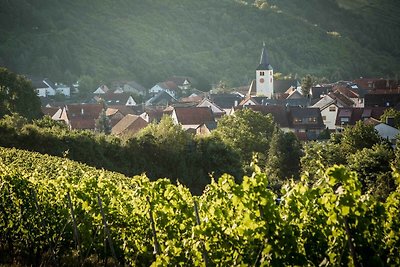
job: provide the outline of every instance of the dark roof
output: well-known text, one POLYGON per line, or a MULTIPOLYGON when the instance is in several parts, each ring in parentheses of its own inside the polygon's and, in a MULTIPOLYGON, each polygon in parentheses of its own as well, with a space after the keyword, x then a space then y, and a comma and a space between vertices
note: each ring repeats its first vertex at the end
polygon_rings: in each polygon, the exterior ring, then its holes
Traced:
POLYGON ((322 119, 321 113, 319 108, 305 107, 290 107, 289 110, 289 123, 291 124, 291 128, 298 129, 325 129, 325 126, 322 119), (310 118, 315 118, 317 122, 311 122, 307 120, 310 118), (295 119, 301 120, 297 123, 295 123, 295 119))
POLYGON ((331 92, 328 94, 332 99, 340 101, 344 106, 346 106, 350 107, 354 105, 355 104, 352 100, 348 98, 344 95, 339 92, 340 91, 334 91, 336 92, 331 92))
POLYGON ((299 81, 296 79, 291 79, 287 80, 274 80, 274 84, 273 85, 274 89, 274 93, 285 93, 289 88, 293 86, 293 87, 297 88, 299 84, 299 81))
POLYGON ((174 102, 178 101, 175 98, 165 91, 161 91, 158 93, 153 97, 146 102, 146 105, 152 105, 165 104, 174 102))
POLYGON ((132 97, 133 98, 131 94, 127 93, 108 93, 100 95, 99 94, 99 98, 103 99, 107 105, 125 105, 129 98, 130 97, 132 97))
POLYGON ((116 105, 107 105, 108 108, 117 109, 121 114, 126 115, 128 114, 139 115, 144 112, 144 108, 142 105, 134 106, 116 105))
POLYGON ((310 93, 311 93, 312 99, 320 99, 322 95, 326 95, 327 94, 332 90, 332 86, 320 86, 318 87, 312 87, 310 93))
POLYGON ((383 107, 393 107, 397 106, 400 102, 400 93, 397 92, 393 93, 369 93, 364 96, 364 106, 367 107, 376 107, 374 106, 383 107))
POLYGON ((265 115, 271 114, 273 116, 274 122, 280 126, 281 127, 289 127, 287 112, 285 107, 277 105, 249 105, 249 106, 242 107, 244 106, 239 106, 235 107, 235 110, 242 110, 243 108, 247 108, 261 113, 265 115))
POLYGON ((75 117, 84 118, 92 118, 96 119, 100 116, 99 115, 103 108, 103 105, 99 104, 67 104, 66 107, 68 118, 71 119, 75 117))
POLYGON ((206 123, 215 121, 214 116, 212 110, 208 107, 175 107, 174 110, 175 113, 179 123, 183 125, 193 125, 206 123))
POLYGON ((229 109, 240 103, 242 99, 238 94, 211 94, 210 96, 210 100, 214 103, 221 108, 225 109, 229 109))
POLYGON ((341 125, 341 118, 349 118, 348 125, 355 125, 357 121, 364 120, 369 118, 373 118, 379 120, 381 116, 387 108, 383 107, 368 107, 360 108, 352 107, 348 107, 346 108, 339 108, 338 111, 335 124, 337 125, 341 125))
POLYGON ((45 115, 47 115, 51 117, 61 108, 55 107, 41 107, 42 113, 45 115))
POLYGON ((260 63, 258 67, 257 66, 257 70, 272 70, 272 67, 269 62, 268 57, 268 56, 267 52, 266 47, 264 42, 263 46, 260 59, 260 63))

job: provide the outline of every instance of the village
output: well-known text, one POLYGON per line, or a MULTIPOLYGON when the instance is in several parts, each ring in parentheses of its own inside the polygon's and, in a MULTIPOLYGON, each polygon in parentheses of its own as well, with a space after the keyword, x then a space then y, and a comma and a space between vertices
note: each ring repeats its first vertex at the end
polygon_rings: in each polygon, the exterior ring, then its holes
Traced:
POLYGON ((193 86, 193 78, 184 76, 172 76, 148 89, 134 81, 114 81, 109 85, 101 84, 94 89, 90 97, 77 103, 55 101, 53 96, 60 95, 67 100, 79 91, 79 84, 75 84, 71 87, 54 83, 49 79, 31 78, 32 83, 42 103, 42 112, 53 119, 64 123, 72 130, 99 130, 96 121, 103 119, 109 129, 104 132, 119 136, 132 136, 152 122, 159 122, 164 115, 172 116, 174 123, 181 125, 183 129, 197 135, 207 135, 217 127, 218 120, 223 116, 233 115, 237 110, 248 108, 265 114, 271 114, 276 124, 285 132, 292 132, 302 141, 317 140, 322 138, 323 133, 340 132, 344 127, 354 125, 358 121, 373 125, 381 136, 394 144, 399 131, 394 126, 393 120, 380 121, 382 115, 389 107, 400 111, 400 81, 378 78, 360 78, 350 81, 338 81, 331 83, 314 84, 305 96, 299 79, 275 80, 265 44, 261 52, 260 62, 255 71, 255 79, 249 85, 222 91, 217 87, 208 92, 200 91, 193 86))

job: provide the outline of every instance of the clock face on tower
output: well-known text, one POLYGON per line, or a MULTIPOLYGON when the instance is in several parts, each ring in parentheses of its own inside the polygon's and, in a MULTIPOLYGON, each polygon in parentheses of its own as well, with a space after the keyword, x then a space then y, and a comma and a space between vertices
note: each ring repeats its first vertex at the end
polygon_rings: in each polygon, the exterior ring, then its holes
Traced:
POLYGON ((259 83, 264 83, 264 79, 262 78, 261 77, 259 81, 261 82, 259 83))

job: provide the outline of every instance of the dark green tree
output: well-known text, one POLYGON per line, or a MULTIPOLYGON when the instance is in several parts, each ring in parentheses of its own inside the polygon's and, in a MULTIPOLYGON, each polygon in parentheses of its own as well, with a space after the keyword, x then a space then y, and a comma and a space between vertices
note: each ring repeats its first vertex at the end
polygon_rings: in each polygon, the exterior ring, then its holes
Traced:
POLYGON ((268 175, 271 182, 271 186, 276 189, 280 188, 280 187, 285 180, 289 178, 293 178, 298 179, 300 170, 300 160, 302 153, 302 147, 300 143, 295 134, 291 132, 285 133, 278 128, 276 128, 272 137, 268 153, 268 158, 266 166, 266 171, 268 175))
POLYGON ((364 148, 372 148, 374 145, 383 142, 377 131, 375 130, 373 125, 366 125, 361 121, 357 121, 353 127, 350 126, 345 128, 341 138, 340 144, 343 152, 347 154, 351 154, 355 152, 364 148))
POLYGON ((330 141, 315 141, 304 144, 303 149, 304 153, 300 160, 301 164, 301 170, 302 174, 307 174, 312 182, 316 176, 318 177, 317 173, 324 170, 337 164, 346 164, 346 155, 342 152, 340 144, 330 141))
POLYGON ((42 116, 40 105, 40 101, 30 81, 23 77, 12 72, 5 68, 0 68, 0 118, 5 115, 9 115, 13 113, 17 113, 29 120, 38 118, 42 116))
POLYGON ((106 110, 103 108, 95 122, 95 125, 96 131, 102 133, 106 134, 110 134, 111 132, 111 127, 110 120, 107 116, 106 114, 106 110))
POLYGON ((365 148, 356 152, 348 157, 348 166, 350 170, 357 172, 359 180, 360 180, 363 186, 363 191, 366 192, 368 191, 373 194, 379 199, 384 200, 391 192, 395 190, 395 182, 392 173, 391 165, 394 158, 394 154, 393 149, 386 144, 377 144, 370 148, 365 148))
POLYGON ((244 165, 249 165, 255 152, 259 154, 259 161, 262 162, 266 160, 270 141, 274 130, 275 124, 273 121, 272 116, 267 116, 249 109, 238 110, 234 115, 223 117, 218 123, 218 128, 211 134, 222 140, 226 144, 238 152, 244 165))
POLYGON ((304 97, 308 97, 310 93, 310 90, 313 84, 313 80, 312 76, 309 74, 302 78, 301 83, 301 91, 304 97))

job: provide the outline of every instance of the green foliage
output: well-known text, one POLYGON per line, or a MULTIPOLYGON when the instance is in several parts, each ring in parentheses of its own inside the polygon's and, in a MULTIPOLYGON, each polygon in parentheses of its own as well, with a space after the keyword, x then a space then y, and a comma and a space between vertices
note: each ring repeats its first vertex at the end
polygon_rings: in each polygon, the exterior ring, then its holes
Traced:
POLYGON ((39 118, 42 114, 40 107, 40 103, 39 99, 30 82, 23 77, 12 72, 4 68, 0 68, 0 119, 6 115, 10 115, 13 113, 17 113, 24 117, 30 120, 32 119, 39 118))
POLYGON ((297 138, 294 133, 286 133, 282 132, 279 128, 276 128, 273 135, 270 143, 270 147, 268 153, 268 158, 266 166, 266 172, 268 175, 274 189, 277 190, 279 189, 286 179, 292 178, 297 179, 299 178, 300 164, 300 158, 302 155, 302 146, 297 138))
POLYGON ((390 12, 399 8, 396 1, 373 1, 362 8, 344 8, 335 1, 251 0, 194 1, 189 0, 182 3, 170 0, 138 1, 121 0, 114 4, 104 0, 97 1, 95 7, 90 1, 46 1, 10 0, 2 3, 0 14, 0 57, 6 65, 20 73, 29 73, 65 82, 74 81, 85 75, 95 78, 96 82, 122 79, 137 80, 148 87, 172 75, 188 75, 202 81, 198 87, 207 88, 223 79, 233 86, 247 84, 254 76, 254 70, 257 65, 262 42, 266 40, 272 66, 276 70, 284 74, 294 73, 303 76, 309 73, 332 80, 347 79, 362 76, 384 77, 399 74, 399 37, 397 31, 399 19, 390 12))
POLYGON ((346 127, 342 135, 340 142, 342 150, 347 154, 353 153, 364 148, 372 148, 376 144, 382 142, 381 138, 376 130, 375 130, 373 125, 366 125, 361 121, 357 121, 354 127, 346 127))
POLYGON ((391 164, 394 159, 394 153, 391 147, 383 144, 375 145, 371 148, 365 148, 356 152, 348 157, 348 166, 350 170, 357 172, 359 179, 363 186, 363 190, 368 191, 372 194, 381 199, 386 199, 390 192, 394 191, 395 189, 394 181, 391 172, 392 174, 391 164))
POLYGON ((248 165, 251 161, 254 153, 258 153, 260 162, 266 161, 270 141, 274 130, 275 125, 271 116, 270 115, 266 116, 249 109, 238 110, 233 116, 224 116, 218 123, 217 129, 212 134, 222 140, 225 144, 238 151, 244 165, 248 165))
POLYGON ((332 166, 346 163, 346 156, 341 149, 341 145, 331 141, 322 142, 314 141, 306 143, 303 147, 304 153, 301 159, 301 167, 302 173, 309 177, 310 180, 314 181, 314 178, 317 177, 320 171, 332 166))
POLYGON ((310 93, 311 88, 313 85, 313 77, 312 79, 311 75, 307 74, 306 76, 302 78, 301 83, 301 87, 302 95, 306 97, 308 97, 310 93))
POLYGON ((96 127, 96 131, 101 132, 99 133, 110 134, 111 132, 111 127, 110 120, 107 116, 106 114, 106 110, 103 108, 99 115, 98 119, 96 119, 95 123, 96 127))
MULTIPOLYGON (((151 182, 144 175, 128 178, 120 174, 98 170, 64 159, 13 149, 0 148, 0 258, 0 264, 39 265, 101 265, 160 266, 215 266, 252 266, 361 265, 366 266, 399 265, 400 229, 399 217, 400 185, 382 204, 369 194, 363 194, 356 174, 341 166, 321 170, 314 185, 305 181, 286 183, 281 200, 268 188, 268 177, 255 165, 253 176, 244 176, 242 184, 237 184, 232 176, 224 175, 217 181, 212 181, 202 196, 195 197, 182 185, 172 185, 166 178, 151 182), (75 227, 71 217, 72 209, 74 213, 75 227), (110 251, 112 246, 115 253, 114 260, 110 251), (99 205, 98 198, 102 199, 102 211, 99 205), (72 205, 67 204, 68 194, 72 205)), ((399 174, 395 171, 394 175, 398 180, 399 174)))
POLYGON ((392 108, 387 108, 389 109, 386 109, 380 118, 380 121, 384 123, 387 123, 387 119, 389 118, 392 118, 394 121, 394 127, 398 129, 400 128, 400 111, 398 111, 392 108))

